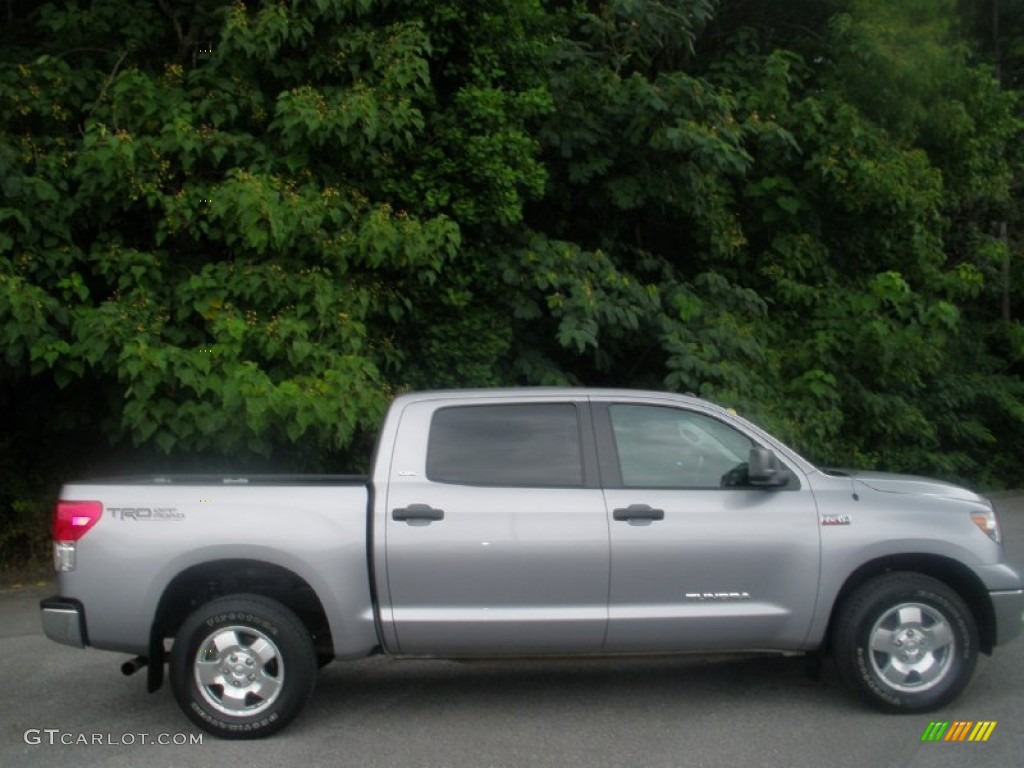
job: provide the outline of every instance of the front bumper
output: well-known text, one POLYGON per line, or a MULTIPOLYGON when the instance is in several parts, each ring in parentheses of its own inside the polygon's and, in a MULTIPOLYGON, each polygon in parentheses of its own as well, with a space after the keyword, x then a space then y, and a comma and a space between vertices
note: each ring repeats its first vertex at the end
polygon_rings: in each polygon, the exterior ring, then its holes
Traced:
POLYGON ((43 632, 49 639, 62 644, 83 648, 88 644, 84 608, 80 602, 74 599, 55 596, 41 600, 40 607, 43 632))
POLYGON ((995 618, 995 645, 1002 645, 1016 638, 1021 633, 1024 622, 1024 589, 989 592, 995 618))

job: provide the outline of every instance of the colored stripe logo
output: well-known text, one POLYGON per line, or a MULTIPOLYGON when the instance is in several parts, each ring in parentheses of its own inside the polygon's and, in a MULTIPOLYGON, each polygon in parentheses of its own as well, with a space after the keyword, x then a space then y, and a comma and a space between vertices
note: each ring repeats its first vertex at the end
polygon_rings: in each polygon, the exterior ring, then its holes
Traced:
POLYGON ((940 741, 953 742, 961 742, 965 741, 980 742, 987 741, 997 725, 997 721, 932 721, 921 736, 921 742, 936 742, 940 741))

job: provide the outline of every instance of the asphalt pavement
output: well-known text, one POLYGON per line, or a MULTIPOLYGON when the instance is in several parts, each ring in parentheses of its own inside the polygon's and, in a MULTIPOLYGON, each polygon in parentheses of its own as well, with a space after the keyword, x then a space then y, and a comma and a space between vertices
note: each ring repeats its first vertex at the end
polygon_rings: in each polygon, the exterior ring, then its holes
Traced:
MULTIPOLYGON (((54 590, 47 582, 0 589, 0 767, 98 766, 318 766, 459 768, 514 767, 744 767, 748 766, 914 768, 1024 766, 1024 637, 982 659, 971 685, 953 706, 929 715, 884 715, 866 708, 844 690, 828 664, 820 680, 809 679, 802 658, 688 657, 494 662, 400 661, 382 658, 331 664, 321 672, 313 698, 298 720, 277 736, 257 742, 224 742, 193 728, 176 707, 168 687, 151 696, 144 691, 144 673, 126 679, 118 669, 125 656, 58 645, 41 636, 37 601, 54 590), (985 743, 921 742, 922 734, 933 720, 996 721, 996 726, 985 743)), ((997 498, 1010 560, 1024 566, 1024 493, 997 498)))

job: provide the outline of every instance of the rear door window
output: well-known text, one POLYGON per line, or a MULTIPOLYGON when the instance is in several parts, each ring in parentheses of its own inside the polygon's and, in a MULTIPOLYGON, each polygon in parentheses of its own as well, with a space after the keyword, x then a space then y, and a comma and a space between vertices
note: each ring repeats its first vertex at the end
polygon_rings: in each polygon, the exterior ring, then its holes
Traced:
POLYGON ((584 478, 579 421, 576 406, 570 403, 524 404, 463 406, 439 409, 432 417, 427 454, 427 478, 435 482, 469 485, 519 487, 582 487, 584 478))

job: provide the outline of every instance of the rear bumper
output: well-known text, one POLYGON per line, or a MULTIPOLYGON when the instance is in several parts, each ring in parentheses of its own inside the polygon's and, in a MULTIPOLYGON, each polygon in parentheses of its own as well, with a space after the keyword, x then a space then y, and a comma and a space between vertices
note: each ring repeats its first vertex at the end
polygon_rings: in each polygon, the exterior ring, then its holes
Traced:
POLYGON ((995 645, 1002 645, 1014 639, 1021 634, 1024 617, 1024 589, 989 592, 995 618, 995 645))
POLYGON ((62 644, 83 648, 88 644, 84 608, 79 601, 69 598, 54 596, 41 601, 40 606, 43 632, 49 639, 62 644))

